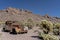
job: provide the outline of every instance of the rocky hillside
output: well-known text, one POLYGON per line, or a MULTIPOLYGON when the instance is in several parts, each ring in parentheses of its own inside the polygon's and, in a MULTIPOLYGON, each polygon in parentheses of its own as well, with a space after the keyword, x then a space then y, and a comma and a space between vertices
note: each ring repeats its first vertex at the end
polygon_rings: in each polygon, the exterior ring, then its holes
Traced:
POLYGON ((9 7, 8 8, 1 10, 0 11, 0 21, 12 20, 15 21, 15 20, 20 21, 25 21, 30 18, 34 21, 37 22, 38 22, 44 19, 49 20, 53 22, 60 22, 60 18, 56 17, 51 17, 47 15, 47 14, 43 16, 35 14, 34 14, 30 11, 28 10, 20 9, 9 7))

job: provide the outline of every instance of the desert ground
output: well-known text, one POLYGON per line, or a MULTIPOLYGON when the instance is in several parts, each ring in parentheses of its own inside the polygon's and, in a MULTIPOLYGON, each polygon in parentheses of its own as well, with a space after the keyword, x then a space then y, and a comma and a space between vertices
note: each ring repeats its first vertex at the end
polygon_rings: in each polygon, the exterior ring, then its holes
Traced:
POLYGON ((38 30, 38 27, 34 27, 34 28, 28 31, 28 33, 24 34, 19 34, 15 35, 4 32, 1 31, 2 30, 2 26, 0 29, 0 32, 1 34, 0 39, 3 40, 41 40, 36 36, 38 36, 38 32, 33 32, 36 30, 38 30))

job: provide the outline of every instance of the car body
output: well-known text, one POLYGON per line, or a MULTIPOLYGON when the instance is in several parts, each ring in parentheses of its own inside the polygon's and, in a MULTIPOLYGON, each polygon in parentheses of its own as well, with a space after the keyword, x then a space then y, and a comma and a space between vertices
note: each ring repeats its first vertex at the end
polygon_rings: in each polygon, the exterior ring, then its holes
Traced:
POLYGON ((4 32, 8 32, 12 33, 10 32, 15 33, 27 33, 28 31, 27 29, 25 32, 24 27, 25 26, 23 26, 17 21, 6 21, 5 24, 4 28, 3 26, 3 30, 4 32))

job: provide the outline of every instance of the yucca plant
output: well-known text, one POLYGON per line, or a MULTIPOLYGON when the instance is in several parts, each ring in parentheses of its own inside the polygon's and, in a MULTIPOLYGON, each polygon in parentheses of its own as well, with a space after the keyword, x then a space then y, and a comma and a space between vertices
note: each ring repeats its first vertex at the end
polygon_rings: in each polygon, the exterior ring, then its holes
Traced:
POLYGON ((45 33, 49 33, 53 32, 53 25, 51 21, 43 20, 42 20, 40 24, 42 29, 43 29, 44 33, 47 32, 45 33))

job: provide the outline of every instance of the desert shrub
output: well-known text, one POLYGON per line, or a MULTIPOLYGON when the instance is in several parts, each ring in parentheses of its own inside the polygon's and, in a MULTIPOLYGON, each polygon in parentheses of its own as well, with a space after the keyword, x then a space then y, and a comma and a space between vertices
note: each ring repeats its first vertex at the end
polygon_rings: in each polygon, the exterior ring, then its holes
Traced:
POLYGON ((40 24, 41 25, 41 29, 43 29, 43 31, 48 33, 53 32, 53 25, 51 21, 43 20, 42 20, 40 24))
POLYGON ((58 40, 60 39, 56 36, 51 34, 47 34, 41 33, 39 35, 40 39, 42 36, 43 40, 58 40))
POLYGON ((20 21, 19 24, 23 27, 24 26, 24 22, 22 21, 20 21))
POLYGON ((33 26, 34 28, 34 23, 32 19, 28 19, 27 22, 24 23, 24 25, 28 27, 30 30, 33 26))
POLYGON ((35 25, 39 27, 40 27, 40 22, 36 22, 35 25))
POLYGON ((30 18, 26 21, 28 22, 32 22, 34 21, 30 18))
POLYGON ((53 32, 54 32, 55 35, 59 35, 60 29, 60 23, 55 23, 53 32))
POLYGON ((38 22, 36 25, 37 26, 39 26, 38 22))
POLYGON ((24 24, 26 25, 24 26, 26 26, 30 29, 34 26, 30 23, 28 22, 24 24))

